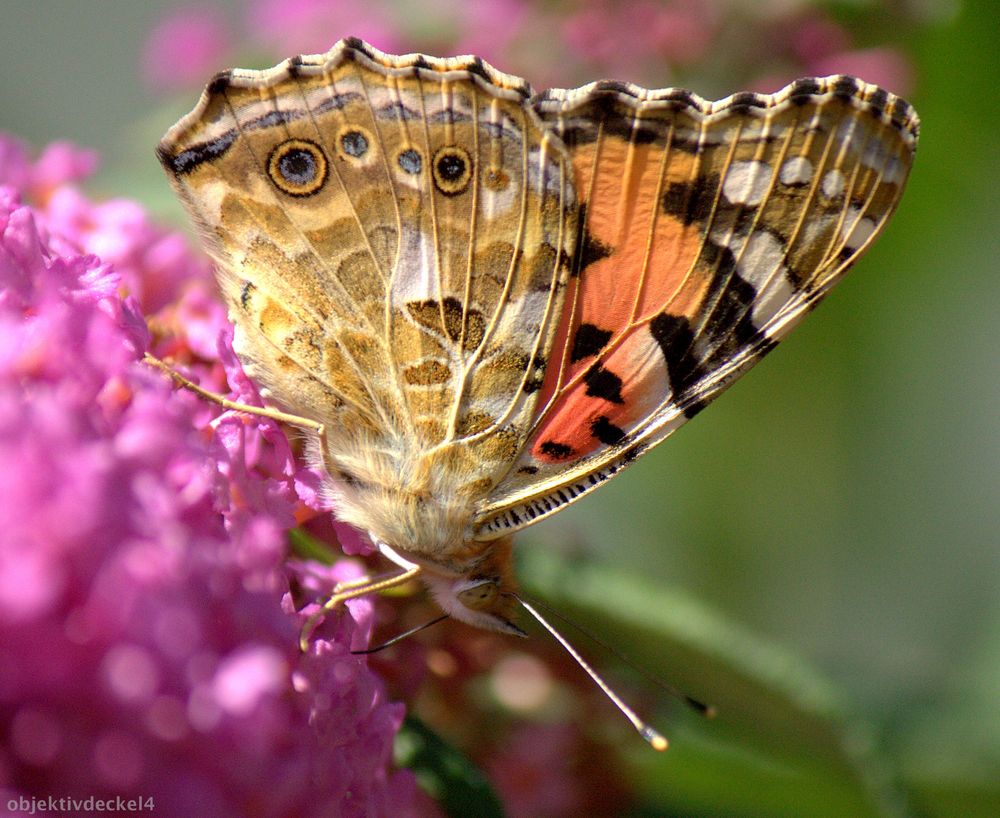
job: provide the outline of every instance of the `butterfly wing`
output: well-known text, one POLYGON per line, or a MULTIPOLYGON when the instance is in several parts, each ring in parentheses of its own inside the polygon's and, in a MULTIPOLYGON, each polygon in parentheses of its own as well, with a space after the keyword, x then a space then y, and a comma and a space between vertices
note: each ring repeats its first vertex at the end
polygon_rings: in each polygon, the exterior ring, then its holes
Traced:
POLYGON ((880 89, 845 76, 798 81, 773 96, 740 94, 712 104, 680 90, 650 91, 619 83, 602 82, 573 91, 550 91, 534 99, 535 108, 569 146, 583 213, 576 265, 529 439, 516 465, 496 487, 477 517, 477 536, 487 539, 534 522, 591 490, 679 427, 770 350, 810 308, 818 302, 882 230, 899 200, 913 157, 919 121, 909 104, 880 89))
POLYGON ((469 492, 483 492, 517 455, 536 410, 543 370, 559 318, 576 235, 577 209, 568 154, 527 101, 530 91, 522 80, 499 73, 475 58, 390 57, 356 40, 345 40, 325 55, 294 58, 266 72, 233 71, 219 76, 207 89, 198 107, 166 135, 158 155, 217 262, 244 366, 273 399, 291 412, 326 423, 333 453, 364 445, 412 466, 421 452, 439 452, 433 467, 463 474, 469 492))

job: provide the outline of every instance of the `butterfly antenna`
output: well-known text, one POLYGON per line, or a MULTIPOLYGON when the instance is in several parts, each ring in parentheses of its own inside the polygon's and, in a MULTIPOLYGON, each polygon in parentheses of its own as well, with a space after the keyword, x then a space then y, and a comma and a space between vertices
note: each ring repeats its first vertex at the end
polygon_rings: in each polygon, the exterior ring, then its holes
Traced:
POLYGON ((665 737, 644 721, 628 706, 565 638, 530 603, 516 594, 511 595, 556 639, 632 724, 639 733, 655 750, 662 751, 668 749, 669 743, 665 737))
POLYGON ((351 655, 360 655, 373 654, 391 646, 403 640, 448 618, 449 614, 445 613, 429 621, 408 630, 375 647, 359 650, 350 650, 351 655))
POLYGON ((636 664, 614 647, 584 626, 571 620, 540 601, 533 600, 533 604, 543 609, 550 615, 576 630, 612 654, 625 664, 636 670, 649 681, 671 696, 677 699, 706 718, 713 718, 717 715, 715 707, 692 697, 682 691, 663 681, 636 664))

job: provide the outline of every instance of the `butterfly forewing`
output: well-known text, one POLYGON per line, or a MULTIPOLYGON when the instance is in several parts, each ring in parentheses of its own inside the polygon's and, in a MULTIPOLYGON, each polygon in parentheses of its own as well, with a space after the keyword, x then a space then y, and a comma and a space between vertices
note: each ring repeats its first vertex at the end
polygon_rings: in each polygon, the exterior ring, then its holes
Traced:
POLYGON ((527 525, 586 493, 678 427, 765 354, 832 285, 880 231, 897 204, 912 160, 918 120, 909 105, 879 89, 844 76, 798 82, 772 96, 741 94, 714 104, 675 89, 653 92, 618 83, 600 83, 573 91, 549 91, 532 102, 569 148, 583 212, 576 266, 531 435, 515 467, 495 490, 479 514, 479 536, 488 537, 527 525))
POLYGON ((448 489, 482 494, 510 467, 530 427, 576 244, 577 205, 566 151, 526 102, 528 86, 471 58, 391 57, 356 41, 346 41, 325 55, 295 58, 267 72, 230 72, 215 79, 196 110, 171 130, 159 148, 161 158, 220 266, 220 277, 237 331, 237 347, 251 374, 289 411, 327 423, 329 436, 344 438, 346 449, 365 439, 410 463, 422 453, 437 457, 437 470, 453 474, 448 489))

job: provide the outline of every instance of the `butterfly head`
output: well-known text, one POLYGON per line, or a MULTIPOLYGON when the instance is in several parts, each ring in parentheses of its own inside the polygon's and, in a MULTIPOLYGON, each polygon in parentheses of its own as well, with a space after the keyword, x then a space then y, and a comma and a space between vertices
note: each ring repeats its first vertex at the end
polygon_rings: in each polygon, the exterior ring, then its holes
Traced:
POLYGON ((523 637, 526 633, 513 622, 514 610, 517 604, 512 566, 510 539, 480 544, 483 550, 472 569, 456 577, 435 571, 433 566, 427 566, 421 575, 439 606, 447 613, 455 618, 477 627, 523 637))

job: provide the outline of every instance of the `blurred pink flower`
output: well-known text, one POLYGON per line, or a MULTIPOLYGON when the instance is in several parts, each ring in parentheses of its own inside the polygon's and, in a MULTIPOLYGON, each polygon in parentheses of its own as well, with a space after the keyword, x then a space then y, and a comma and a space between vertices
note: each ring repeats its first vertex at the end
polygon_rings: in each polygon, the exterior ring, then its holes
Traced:
MULTIPOLYGON (((0 457, 6 465, 0 477, 0 804, 13 797, 151 796, 160 815, 362 816, 415 814, 415 784, 410 773, 389 771, 392 740, 402 717, 402 706, 386 702, 382 683, 349 648, 366 644, 371 628, 372 606, 363 600, 326 618, 306 656, 297 651, 298 632, 313 606, 296 613, 288 589, 285 530, 294 525, 298 471, 283 433, 271 422, 215 410, 138 361, 151 340, 136 299, 120 295, 124 281, 106 260, 73 248, 101 246, 126 263, 149 253, 151 229, 137 206, 118 201, 111 216, 76 193, 68 220, 53 196, 47 209, 22 204, 15 188, 0 185, 0 457)), ((204 325, 195 332, 202 355, 214 333, 219 362, 191 370, 191 376, 234 383, 241 401, 260 401, 233 355, 222 311, 189 306, 164 308, 174 318, 194 309, 204 325)), ((299 583, 322 593, 355 568, 345 564, 313 572, 299 583)), ((172 280, 196 264, 179 253, 165 275, 172 280)), ((60 193, 75 172, 70 162, 56 181, 60 193)), ((7 139, 0 136, 0 158, 16 156, 7 139)), ((31 179, 32 166, 10 174, 5 178, 31 179)), ((137 263, 130 272, 141 277, 147 265, 137 263)))
POLYGON ((139 203, 125 199, 114 199, 94 204, 76 187, 64 185, 54 191, 44 212, 44 222, 51 233, 68 239, 79 252, 92 253, 113 265, 127 291, 137 297, 145 314, 154 314, 179 298, 184 290, 197 283, 203 286, 211 281, 211 266, 208 260, 190 253, 181 234, 168 232, 153 224, 139 203))
POLYGON ((628 54, 622 54, 622 31, 616 27, 609 25, 611 9, 601 0, 593 0, 578 11, 567 18, 563 26, 563 36, 567 43, 583 58, 608 64, 628 54))
MULTIPOLYGON (((704 4, 686 0, 665 3, 654 0, 628 0, 622 3, 613 3, 608 0, 587 0, 579 10, 569 16, 563 25, 563 38, 581 60, 599 65, 611 76, 636 82, 641 81, 642 75, 660 62, 675 66, 691 63, 700 58, 711 43, 715 32, 711 12, 704 4)), ((658 74, 665 74, 663 67, 659 67, 658 74)))
POLYGON ((156 90, 169 91, 203 85, 216 72, 224 68, 230 48, 230 34, 224 14, 220 9, 202 6, 173 9, 160 20, 147 38, 143 51, 143 72, 146 82, 156 90))
POLYGON ((249 13, 250 32, 263 44, 283 57, 296 54, 321 53, 331 48, 339 39, 349 36, 360 37, 381 50, 391 52, 408 51, 405 40, 392 20, 395 16, 393 8, 383 0, 252 0, 249 13))
POLYGON ((814 14, 795 24, 793 29, 787 35, 793 53, 799 62, 804 64, 821 59, 850 48, 850 35, 842 26, 825 16, 814 14))
MULTIPOLYGON (((45 148, 37 160, 32 160, 26 148, 19 140, 0 133, 0 183, 19 191, 36 205, 33 211, 38 226, 55 252, 66 255, 94 254, 113 266, 125 289, 138 299, 144 313, 153 314, 176 302, 192 287, 200 287, 203 294, 210 292, 212 274, 209 260, 191 253, 183 236, 153 224, 143 209, 134 201, 119 198, 95 204, 74 184, 92 173, 99 161, 96 153, 65 142, 55 142, 45 148)), ((212 330, 210 356, 214 356, 217 332, 224 322, 220 322, 212 330)), ((213 298, 218 313, 221 308, 213 298)))
POLYGON ((847 74, 861 78, 868 82, 877 84, 897 94, 904 96, 911 94, 914 86, 915 69, 910 60, 900 51, 890 47, 881 47, 862 50, 853 50, 830 54, 807 63, 808 70, 818 76, 834 74, 847 74))
POLYGON ((18 140, 9 136, 4 136, 0 141, 0 184, 5 185, 21 190, 25 189, 28 185, 33 166, 26 146, 18 140))
POLYGON ((591 805, 586 793, 579 785, 572 763, 576 755, 575 749, 581 737, 573 726, 564 724, 536 725, 529 724, 517 728, 489 762, 488 773, 511 815, 522 816, 544 815, 550 818, 566 818, 586 814, 591 805))
POLYGON ((708 4, 694 0, 676 0, 666 4, 650 0, 644 0, 635 3, 632 12, 635 21, 632 31, 640 33, 640 37, 645 41, 651 55, 673 65, 687 65, 701 59, 711 44, 715 33, 713 20, 714 14, 708 4))
POLYGON ((0 185, 7 185, 21 191, 37 202, 46 202, 53 191, 62 185, 82 180, 91 175, 99 164, 96 151, 80 148, 66 141, 54 142, 47 146, 37 160, 32 160, 25 145, 12 137, 0 134, 0 185))
POLYGON ((530 17, 531 9, 526 0, 468 0, 452 10, 451 16, 460 29, 452 51, 457 54, 474 54, 490 62, 502 64, 514 43, 523 35, 523 27, 530 17))

